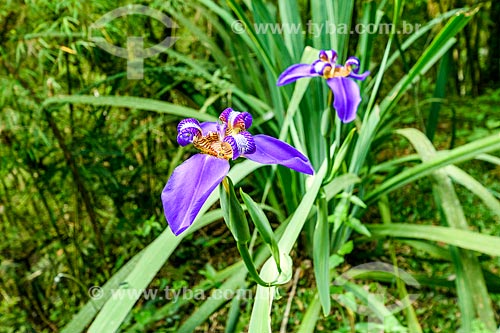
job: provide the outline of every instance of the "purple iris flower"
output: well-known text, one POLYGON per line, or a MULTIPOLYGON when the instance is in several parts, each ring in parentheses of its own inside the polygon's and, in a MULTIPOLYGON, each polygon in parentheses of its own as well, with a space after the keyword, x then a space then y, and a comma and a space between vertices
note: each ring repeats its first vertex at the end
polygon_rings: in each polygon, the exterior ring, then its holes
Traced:
POLYGON ((343 66, 336 64, 337 58, 337 53, 333 50, 321 50, 319 54, 319 59, 310 64, 296 64, 289 67, 282 73, 278 79, 277 84, 279 86, 291 83, 300 78, 321 76, 325 78, 334 96, 334 101, 333 105, 340 119, 345 123, 351 122, 355 119, 358 106, 361 100, 359 88, 357 84, 352 79, 363 80, 370 74, 369 70, 362 74, 358 74, 360 60, 355 57, 349 57, 343 66))
POLYGON ((247 112, 238 112, 228 108, 219 115, 220 122, 208 122, 200 123, 195 119, 191 118, 182 120, 177 127, 178 134, 177 141, 182 147, 191 144, 201 152, 191 157, 176 168, 164 188, 161 196, 166 219, 174 234, 178 235, 191 225, 208 197, 228 173, 230 168, 229 159, 233 160, 239 157, 244 157, 263 164, 279 164, 302 173, 312 175, 314 171, 308 159, 296 149, 288 144, 277 139, 266 135, 252 135, 246 130, 252 125, 252 116, 247 112))

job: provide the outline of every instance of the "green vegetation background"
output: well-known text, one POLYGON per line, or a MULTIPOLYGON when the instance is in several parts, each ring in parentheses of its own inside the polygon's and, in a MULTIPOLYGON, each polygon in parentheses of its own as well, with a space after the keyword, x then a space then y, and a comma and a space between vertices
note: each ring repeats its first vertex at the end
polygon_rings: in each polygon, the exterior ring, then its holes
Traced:
MULTIPOLYGON (((0 6, 0 232, 3 236, 0 245, 0 332, 58 332, 89 299, 88 287, 102 285, 130 259, 154 240, 166 226, 160 200, 160 193, 171 172, 192 151, 179 148, 176 142, 176 125, 180 118, 162 110, 172 105, 188 107, 213 117, 229 105, 251 112, 260 106, 253 100, 235 96, 235 87, 250 96, 267 96, 266 88, 231 60, 222 66, 220 60, 237 53, 230 39, 239 37, 227 29, 227 35, 218 34, 215 28, 224 24, 215 14, 201 15, 206 9, 197 1, 144 1, 140 3, 166 12, 179 26, 169 30, 150 17, 134 15, 109 24, 102 34, 116 45, 125 45, 127 36, 143 36, 147 46, 155 45, 168 35, 180 37, 172 49, 145 60, 144 80, 127 80, 126 60, 109 54, 87 39, 90 25, 106 13, 126 3, 99 1, 7 1, 0 6), (119 103, 89 103, 75 99, 73 103, 53 104, 53 98, 61 95, 130 96, 151 99, 149 108, 138 108, 133 99, 119 103), (206 41, 193 33, 193 26, 200 30, 211 39, 206 41), (153 100, 172 104, 156 106, 153 100)), ((452 148, 498 131, 500 127, 499 6, 496 1, 484 1, 479 11, 462 32, 450 54, 452 63, 434 142, 439 149, 452 148)), ((185 239, 153 281, 151 287, 179 289, 196 285, 214 268, 219 271, 240 259, 225 223, 221 220, 185 239)), ((425 288, 416 308, 419 321, 426 332, 452 332, 458 328, 456 296, 452 286, 446 283, 450 268, 447 260, 423 258, 403 244, 397 244, 396 251, 401 267, 438 281, 441 287, 425 288)), ((439 211, 429 198, 432 188, 425 178, 390 194, 390 205, 394 221, 419 224, 439 219, 439 211)), ((430 107, 435 100, 436 65, 398 103, 393 121, 400 127, 415 127, 425 131, 430 107)), ((124 324, 124 330, 144 322, 143 332, 172 332, 200 305, 193 301, 170 311, 160 320, 151 320, 164 301, 141 299, 124 324)), ((472 229, 486 234, 500 236, 499 218, 469 192, 460 188, 458 192, 472 229)), ((294 260, 303 269, 289 326, 299 325, 304 305, 314 296, 309 287, 314 285, 310 253, 298 246, 294 260)), ((411 23, 427 22, 450 9, 479 3, 471 0, 441 2, 428 1, 407 2, 402 19, 411 23)), ((432 32, 405 53, 405 60, 394 63, 380 88, 384 96, 415 60, 436 34, 432 32)), ((499 198, 500 194, 500 167, 475 161, 466 163, 465 169, 499 198)), ((372 260, 391 261, 382 241, 361 242, 349 256, 345 267, 372 260)), ((408 147, 398 140, 385 140, 371 157, 375 163, 408 154, 408 147)), ((228 308, 222 306, 197 332, 223 332, 228 308)), ((242 186, 257 197, 265 191, 265 180, 257 174, 246 179, 242 186)), ((338 313, 319 322, 316 330, 328 332, 339 321, 348 320, 349 316, 338 313)), ((493 276, 489 286, 494 309, 500 313, 500 286, 493 276)), ((379 35, 372 51, 374 61, 380 61, 387 36, 379 35)), ((499 257, 487 259, 483 265, 498 277, 500 262, 499 257)), ((270 200, 290 215, 296 205, 271 196, 270 200)), ((368 209, 363 222, 380 222, 379 210, 368 209)), ((281 313, 286 305, 286 297, 273 304, 277 313, 281 313)), ((243 317, 249 318, 251 306, 245 303, 241 308, 243 317)), ((354 23, 364 4, 357 1, 353 18, 354 23)), ((354 55, 357 36, 352 36, 348 49, 354 55)), ((310 15, 304 1, 301 13, 305 21, 310 15)), ((253 60, 256 72, 264 73, 264 66, 253 60)), ((270 222, 278 226, 281 217, 277 213, 270 222)), ((263 124, 259 129, 277 131, 272 126, 263 124)))

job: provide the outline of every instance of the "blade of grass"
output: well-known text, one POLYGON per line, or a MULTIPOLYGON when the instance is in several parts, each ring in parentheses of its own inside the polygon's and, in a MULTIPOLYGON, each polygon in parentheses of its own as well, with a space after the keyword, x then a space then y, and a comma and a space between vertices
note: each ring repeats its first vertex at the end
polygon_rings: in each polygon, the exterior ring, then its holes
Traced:
MULTIPOLYGON (((465 9, 454 9, 449 11, 442 14, 426 23, 425 25, 421 27, 412 34, 403 42, 401 46, 401 50, 403 51, 407 50, 411 46, 419 39, 434 28, 436 25, 440 24, 445 20, 447 20, 454 15, 464 10, 465 9)), ((387 63, 389 67, 394 63, 401 54, 399 50, 396 50, 389 59, 387 63)))
POLYGON ((157 112, 160 113, 164 113, 183 118, 190 117, 205 121, 217 121, 217 118, 208 114, 200 113, 193 109, 173 104, 152 99, 127 96, 101 96, 97 97, 89 95, 72 95, 70 96, 59 96, 48 98, 43 102, 42 107, 48 110, 53 105, 69 103, 72 104, 81 104, 101 106, 108 106, 124 108, 132 108, 157 112))
POLYGON ((330 23, 335 24, 334 11, 333 6, 333 2, 329 1, 311 0, 310 4, 312 23, 312 27, 314 28, 310 37, 312 40, 312 45, 317 49, 325 50, 329 49, 333 49, 338 50, 337 42, 334 34, 330 34, 324 33, 325 25, 327 22, 330 23))
POLYGON ((419 225, 413 225, 402 223, 393 223, 389 225, 383 225, 365 224, 374 238, 390 237, 406 239, 423 239, 428 241, 439 242, 451 245, 465 249, 475 251, 493 256, 500 257, 500 237, 481 234, 476 232, 441 226, 419 225))
MULTIPOLYGON (((373 47, 373 43, 376 36, 373 34, 363 34, 359 36, 358 49, 358 58, 362 59, 359 70, 360 73, 364 73, 365 71, 369 70, 369 66, 372 54, 373 47)), ((361 24, 366 27, 375 22, 376 18, 376 10, 377 10, 375 2, 365 2, 363 5, 363 14, 361 24)), ((363 86, 364 84, 364 80, 360 85, 363 86)))
POLYGON ((318 294, 315 294, 314 297, 307 308, 298 330, 297 333, 314 333, 317 322, 319 318, 321 307, 321 303, 319 302, 319 298, 318 294))
POLYGON ((484 186, 470 175, 461 169, 455 166, 449 166, 445 168, 446 173, 451 177, 453 181, 463 186, 473 193, 478 196, 491 211, 500 217, 500 201, 484 186))
MULTIPOLYGON (((382 300, 382 302, 378 299, 376 295, 368 291, 364 288, 354 283, 345 280, 341 277, 336 279, 336 283, 341 285, 344 289, 352 293, 368 307, 372 311, 369 315, 373 314, 383 323, 383 327, 393 329, 392 331, 399 331, 404 329, 392 312, 384 304, 382 300)), ((374 322, 370 322, 371 324, 374 322)))
POLYGON ((477 159, 485 161, 490 163, 495 164, 500 166, 500 158, 492 155, 486 154, 482 154, 478 156, 477 155, 477 159))
POLYGON ((330 258, 330 237, 329 232, 330 224, 328 221, 328 208, 325 192, 320 192, 317 205, 317 220, 313 238, 313 258, 314 274, 316 281, 320 302, 322 306, 324 316, 327 317, 331 310, 330 283, 329 256, 330 258))
POLYGON ((452 54, 451 50, 448 50, 446 54, 441 59, 438 68, 438 72, 433 99, 434 98, 441 100, 437 102, 432 102, 426 126, 426 134, 432 143, 434 136, 435 132, 437 128, 439 117, 439 113, 441 106, 442 102, 441 101, 445 96, 446 89, 448 78, 450 75, 451 68, 452 54))
MULTIPOLYGON (((335 1, 331 2, 333 5, 333 12, 329 15, 329 19, 333 19, 333 23, 338 27, 345 26, 348 31, 351 31, 351 25, 354 6, 354 0, 347 0, 343 1, 335 1)), ((337 33, 330 33, 330 42, 334 49, 338 50, 340 58, 344 58, 347 57, 347 54, 350 34, 344 33, 345 34, 337 33)))
MULTIPOLYGON (((300 14, 297 0, 278 0, 278 4, 281 21, 281 25, 290 27, 295 26, 303 28, 300 14)), ((304 48, 304 40, 303 35, 301 30, 297 33, 292 33, 284 34, 284 43, 286 46, 291 57, 292 62, 296 62, 300 59, 302 52, 304 48)))
POLYGON ((270 56, 258 35, 257 35, 253 25, 250 21, 240 5, 233 0, 228 0, 227 2, 230 7, 238 18, 239 20, 243 22, 246 28, 246 32, 249 36, 252 42, 249 46, 255 49, 257 55, 261 58, 262 62, 266 67, 266 68, 275 80, 278 78, 277 73, 270 56))

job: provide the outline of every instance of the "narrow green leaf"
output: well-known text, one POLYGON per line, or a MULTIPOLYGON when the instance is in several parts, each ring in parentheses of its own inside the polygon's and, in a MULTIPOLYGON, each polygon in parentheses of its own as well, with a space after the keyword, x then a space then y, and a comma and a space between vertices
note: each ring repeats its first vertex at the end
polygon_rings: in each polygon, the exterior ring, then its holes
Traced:
POLYGON ((226 295, 231 295, 244 286, 245 282, 246 270, 242 269, 232 276, 218 288, 214 290, 209 298, 199 307, 196 310, 176 331, 178 333, 191 333, 219 308, 230 299, 226 295))
POLYGON ((266 282, 260 277, 253 259, 249 251, 247 243, 237 242, 236 244, 239 252, 248 271, 248 274, 260 285, 265 287, 269 287, 273 285, 277 284, 278 278, 272 281, 266 282))
POLYGON ((369 310, 368 314, 373 314, 380 320, 384 323, 384 328, 391 328, 391 331, 400 331, 404 329, 392 312, 384 305, 383 301, 380 301, 375 294, 371 293, 364 288, 353 283, 349 281, 344 280, 341 278, 337 278, 335 283, 340 285, 346 290, 352 293, 367 306, 369 310))
POLYGON ((449 47, 451 47, 450 43, 451 39, 463 29, 477 11, 477 7, 476 9, 468 11, 465 10, 452 17, 439 33, 417 61, 408 74, 399 81, 387 96, 381 103, 380 106, 381 114, 385 114, 395 106, 404 93, 419 75, 425 74, 425 70, 432 66, 449 47))
POLYGON ((425 241, 411 240, 402 240, 402 242, 412 247, 418 251, 421 251, 432 257, 437 259, 451 261, 450 253, 445 247, 430 243, 425 241))
MULTIPOLYGON (((292 27, 296 26, 303 30, 303 27, 299 10, 298 1, 296 0, 278 0, 279 11, 281 20, 281 24, 285 27, 292 27)), ((297 62, 300 58, 302 52, 304 48, 304 38, 302 32, 294 33, 293 34, 291 30, 290 33, 283 33, 284 42, 292 59, 293 62, 297 62)))
MULTIPOLYGON (((283 124, 281 128, 279 137, 282 141, 286 138, 289 132, 289 128, 292 123, 297 111, 299 110, 299 106, 308 87, 311 79, 307 79, 298 80, 295 84, 294 90, 288 106, 283 124)), ((311 63, 317 56, 319 51, 310 47, 306 47, 302 55, 300 63, 311 63)))
POLYGON ((212 36, 208 36, 203 29, 200 29, 198 25, 192 23, 192 18, 188 18, 181 14, 179 10, 174 8, 173 6, 163 6, 163 9, 168 12, 168 15, 172 17, 175 22, 186 29, 190 30, 192 36, 196 36, 196 37, 204 46, 210 52, 212 57, 214 57, 217 62, 221 64, 228 63, 229 61, 225 54, 223 49, 217 43, 212 36))
POLYGON ((466 249, 476 251, 493 256, 500 257, 500 237, 481 234, 476 232, 441 226, 419 225, 413 225, 401 223, 393 223, 389 225, 380 225, 364 224, 370 231, 373 238, 387 237, 416 239, 424 239, 429 241, 440 242, 466 249))
POLYGON ((347 222, 348 226, 355 230, 357 232, 368 237, 372 236, 371 235, 369 231, 364 224, 362 224, 360 220, 356 218, 352 217, 347 218, 347 222))
POLYGON ((319 301, 319 297, 317 292, 314 297, 307 307, 306 311, 298 329, 297 333, 314 333, 321 309, 321 305, 319 301))
MULTIPOLYGON (((422 333, 422 329, 419 324, 415 311, 410 300, 404 280, 400 277, 398 265, 398 261, 396 251, 393 242, 389 241, 389 251, 392 263, 394 267, 394 273, 397 278, 396 281, 398 291, 406 317, 409 330, 410 333, 422 333)), ((382 220, 385 225, 389 225, 392 224, 392 219, 388 197, 384 195, 378 203, 379 208, 382 220)))
POLYGON ((410 168, 385 181, 373 191, 369 193, 365 198, 365 202, 368 206, 381 195, 387 193, 403 186, 413 181, 428 175, 438 169, 448 165, 462 162, 473 158, 484 153, 500 150, 500 133, 498 133, 472 142, 449 151, 443 152, 438 152, 436 156, 416 166, 410 168))
POLYGON ((276 263, 278 271, 281 273, 280 260, 280 255, 278 245, 272 229, 270 224, 263 210, 254 202, 250 196, 243 192, 243 191, 240 187, 240 194, 246 206, 252 220, 263 240, 269 247, 272 255, 276 263))
POLYGON ((466 267, 468 264, 465 259, 466 253, 455 247, 450 247, 450 251, 455 271, 456 277, 455 283, 458 297, 458 304, 460 309, 461 325, 461 329, 465 332, 472 332, 472 326, 475 316, 474 306, 475 307, 473 295, 470 294, 474 292, 470 288, 472 287, 466 277, 467 277, 466 267))
POLYGON ((340 176, 336 177, 330 182, 324 186, 324 191, 327 197, 327 201, 329 201, 338 194, 344 190, 355 184, 360 182, 361 180, 359 177, 352 173, 348 173, 340 176))
MULTIPOLYGON (((182 294, 175 290, 172 290, 173 294, 167 294, 165 299, 169 298, 169 302, 157 308, 150 316, 142 318, 142 320, 136 322, 131 326, 127 328, 127 333, 134 333, 147 331, 148 327, 153 327, 157 322, 162 321, 166 318, 182 311, 182 307, 198 300, 202 293, 207 293, 213 288, 219 288, 225 281, 241 272, 245 272, 242 261, 239 261, 217 272, 214 270, 211 275, 206 275, 206 279, 201 281, 196 285, 191 287, 192 290, 197 292, 182 294)), ((234 295, 236 296, 242 292, 240 289, 230 290, 225 289, 225 297, 220 297, 227 300, 234 295)), ((205 217, 209 215, 213 212, 217 212, 217 220, 222 219, 222 213, 219 208, 204 215, 205 217)), ((245 286, 245 275, 241 275, 241 286, 245 286)), ((197 316, 197 319, 204 318, 195 312, 191 315, 197 316)), ((219 289, 215 289, 218 294, 222 294, 219 289)), ((209 264, 206 270, 213 269, 209 264)), ((166 293, 170 291, 165 290, 166 293)), ((204 321, 205 317, 200 323, 204 321)))
MULTIPOLYGON (((328 10, 329 17, 327 22, 333 22, 338 27, 344 26, 349 31, 351 30, 351 26, 352 18, 354 10, 354 0, 346 0, 344 1, 333 1, 332 3, 333 7, 331 11, 328 10)), ((339 57, 345 58, 348 56, 347 53, 349 41, 350 33, 330 33, 330 41, 332 48, 336 49, 339 53, 339 57)), ((329 9, 329 6, 325 6, 329 9)))
POLYGON ((329 170, 329 176, 325 179, 324 183, 327 184, 333 180, 337 172, 343 163, 345 163, 345 159, 346 155, 350 148, 350 145, 356 131, 356 130, 357 129, 353 128, 346 137, 337 153, 336 152, 335 158, 331 167, 331 170, 329 170))
MULTIPOLYGON (((441 59, 438 67, 438 71, 436 83, 433 97, 440 100, 444 98, 446 90, 448 78, 450 75, 452 56, 452 51, 448 50, 446 54, 441 59)), ((439 117, 439 113, 441 106, 441 101, 431 103, 431 107, 429 113, 429 115, 426 126, 426 134, 431 141, 433 141, 434 135, 437 128, 439 117)))
POLYGON ((229 177, 225 177, 222 182, 222 186, 220 186, 220 202, 221 208, 224 214, 224 219, 236 242, 238 243, 245 244, 250 241, 251 237, 247 219, 245 214, 235 194, 233 183, 229 177))
POLYGON ((500 201, 495 198, 488 189, 470 175, 461 169, 457 167, 453 166, 448 166, 445 170, 447 174, 451 177, 453 181, 463 186, 469 190, 473 193, 478 196, 491 211, 500 217, 500 201))
POLYGON ((240 308, 241 302, 239 297, 234 297, 231 302, 229 308, 229 310, 227 316, 226 324, 224 329, 224 333, 235 333, 236 327, 237 324, 240 316, 240 308))
POLYGON ((255 50, 257 55, 261 58, 262 62, 266 67, 266 69, 275 80, 278 78, 277 73, 270 56, 258 35, 257 35, 253 26, 245 13, 241 7, 236 1, 232 0, 228 0, 227 2, 240 21, 244 24, 246 33, 248 34, 253 43, 249 45, 255 50))
POLYGON ((108 106, 124 108, 131 108, 151 111, 168 114, 182 118, 190 117, 205 121, 217 121, 216 117, 206 114, 198 112, 196 110, 166 102, 159 101, 154 99, 126 96, 101 96, 97 97, 89 95, 73 95, 69 96, 57 96, 48 98, 42 103, 42 107, 49 110, 51 105, 63 104, 67 103, 74 104, 81 104, 101 106, 108 106))
POLYGON ((327 2, 319 0, 310 0, 310 9, 311 13, 312 23, 313 30, 309 32, 312 41, 312 45, 317 49, 333 49, 338 50, 337 42, 333 34, 328 34, 324 33, 323 29, 326 22, 330 22, 335 25, 335 20, 333 15, 333 2, 327 1, 327 2))
POLYGON ((495 164, 500 166, 500 158, 492 155, 486 154, 479 154, 481 155, 477 156, 477 159, 485 161, 490 163, 495 164))
MULTIPOLYGON (((429 21, 425 24, 423 26, 419 26, 417 30, 413 33, 402 43, 401 47, 401 51, 405 51, 411 47, 416 41, 424 36, 428 33, 438 25, 443 24, 444 21, 449 19, 458 13, 463 12, 464 9, 458 8, 460 9, 453 9, 444 13, 433 19, 429 21)), ((387 63, 389 67, 401 56, 400 50, 398 49, 392 54, 387 63)))
POLYGON ((143 254, 131 273, 122 282, 119 288, 112 291, 115 296, 111 298, 106 303, 89 329, 87 333, 97 333, 116 332, 119 327, 134 304, 140 296, 140 290, 144 290, 164 263, 181 241, 183 237, 175 237, 168 227, 163 233, 150 244, 143 254), (135 291, 132 294, 129 290, 135 291))
MULTIPOLYGON (((369 70, 369 66, 371 59, 373 49, 373 45, 376 35, 372 34, 362 34, 359 36, 358 49, 358 58, 362 59, 359 70, 360 73, 363 73, 367 70, 369 70)), ((363 3, 363 8, 361 22, 363 26, 367 27, 371 24, 375 24, 377 6, 375 2, 370 2, 363 3)), ((364 81, 361 84, 362 87, 364 85, 364 81)))
POLYGON ((320 193, 317 206, 317 219, 313 237, 313 257, 314 273, 316 281, 320 302, 322 306, 324 317, 328 316, 331 310, 330 287, 330 272, 329 268, 330 244, 328 214, 328 207, 326 197, 324 193, 320 193))
POLYGON ((349 167, 349 172, 354 174, 358 174, 361 169, 365 164, 366 157, 370 151, 372 142, 377 128, 380 120, 380 112, 377 104, 371 112, 366 112, 364 116, 363 123, 358 139, 356 141, 350 162, 349 167))

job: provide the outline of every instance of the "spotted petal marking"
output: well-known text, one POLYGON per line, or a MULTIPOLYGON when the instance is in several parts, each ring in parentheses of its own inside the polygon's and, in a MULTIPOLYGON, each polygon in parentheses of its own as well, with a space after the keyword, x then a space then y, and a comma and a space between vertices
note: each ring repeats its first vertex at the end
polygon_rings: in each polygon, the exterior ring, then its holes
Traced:
POLYGON ((222 122, 227 123, 229 116, 230 113, 235 112, 232 108, 227 108, 220 114, 219 118, 222 122))
POLYGON ((226 135, 236 134, 247 129, 251 126, 253 120, 251 115, 247 112, 241 112, 235 111, 231 108, 226 108, 221 114, 219 118, 222 122, 227 124, 227 131, 226 135))
POLYGON ((224 141, 230 144, 232 148, 233 154, 232 158, 233 160, 243 155, 248 154, 252 154, 255 152, 256 148, 255 142, 252 135, 248 131, 244 131, 237 134, 225 137, 224 141))
POLYGON ((210 132, 205 136, 200 136, 196 138, 193 145, 203 153, 214 156, 218 158, 229 160, 233 155, 233 150, 230 144, 226 142, 220 140, 219 134, 215 132, 210 132))

